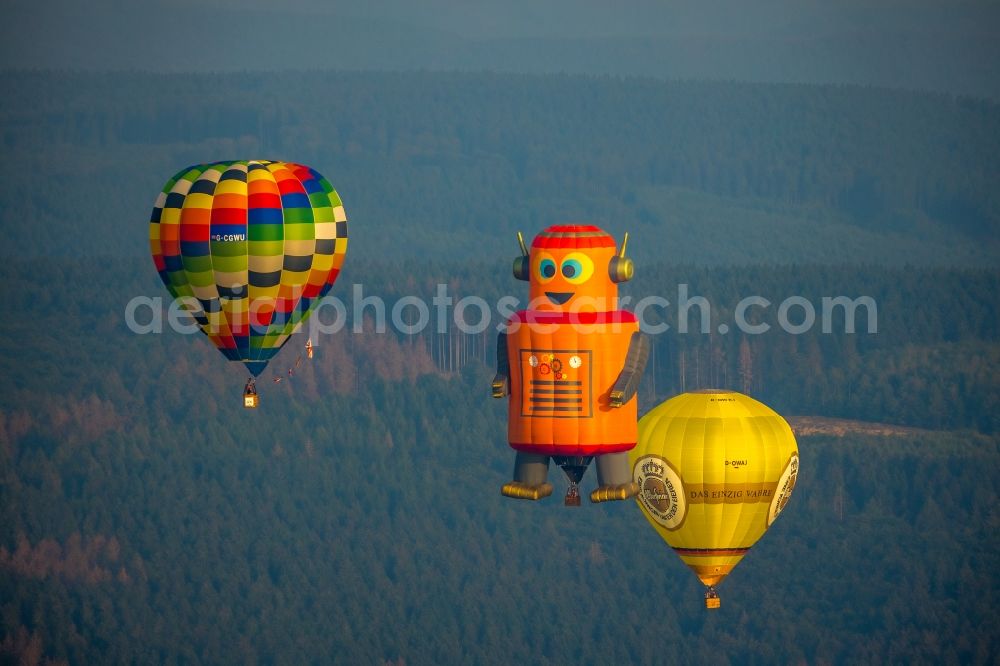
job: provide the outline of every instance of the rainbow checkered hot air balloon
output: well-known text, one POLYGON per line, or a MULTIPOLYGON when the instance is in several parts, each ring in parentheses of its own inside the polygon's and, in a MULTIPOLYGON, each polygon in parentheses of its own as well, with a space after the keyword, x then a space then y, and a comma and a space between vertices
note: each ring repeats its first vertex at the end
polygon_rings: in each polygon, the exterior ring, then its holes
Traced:
MULTIPOLYGON (((338 276, 347 247, 347 223, 343 205, 336 191, 321 174, 307 166, 277 161, 253 160, 218 162, 187 167, 171 178, 158 196, 150 219, 150 242, 153 259, 163 283, 227 359, 242 362, 255 378, 307 318, 315 304, 329 291, 338 276)), ((245 406, 256 407, 256 392, 250 379, 245 406)))

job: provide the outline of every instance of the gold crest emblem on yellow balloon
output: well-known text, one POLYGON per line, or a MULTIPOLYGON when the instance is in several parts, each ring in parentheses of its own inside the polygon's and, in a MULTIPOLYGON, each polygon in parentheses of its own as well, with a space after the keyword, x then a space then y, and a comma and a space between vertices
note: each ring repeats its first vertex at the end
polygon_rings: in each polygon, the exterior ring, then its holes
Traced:
POLYGON ((656 530, 707 587, 706 607, 718 609, 720 602, 715 589, 771 525, 785 507, 795 486, 799 466, 797 445, 788 423, 770 408, 748 396, 733 391, 709 390, 679 395, 655 407, 640 420, 638 444, 629 454, 633 477, 640 490, 636 497, 639 507, 656 530))

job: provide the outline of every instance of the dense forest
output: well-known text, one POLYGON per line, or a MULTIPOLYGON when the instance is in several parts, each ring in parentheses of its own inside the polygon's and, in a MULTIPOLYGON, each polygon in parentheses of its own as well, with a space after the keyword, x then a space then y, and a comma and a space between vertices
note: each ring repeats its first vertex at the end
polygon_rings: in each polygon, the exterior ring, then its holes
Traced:
POLYGON ((1000 251, 1000 110, 995 103, 949 96, 851 87, 684 82, 549 75, 306 72, 274 74, 188 75, 30 73, 0 73, 0 139, 6 158, 0 166, 0 202, 9 225, 8 241, 20 253, 136 254, 144 245, 143 221, 165 180, 187 164, 224 159, 284 159, 311 164, 331 180, 345 201, 357 256, 497 257, 512 250, 514 230, 531 231, 561 220, 584 219, 634 233, 638 260, 724 264, 815 262, 995 265, 1000 251))
MULTIPOLYGON (((631 504, 566 510, 555 499, 532 506, 498 496, 513 458, 503 441, 503 414, 483 396, 490 374, 472 367, 453 377, 426 374, 413 381, 368 380, 361 391, 308 402, 269 392, 259 413, 247 415, 238 405, 238 393, 197 380, 182 361, 154 382, 119 387, 119 393, 54 396, 38 410, 47 421, 31 423, 4 415, 0 551, 0 620, 6 633, 0 651, 11 662, 34 655, 74 663, 470 663, 605 663, 609 660, 644 663, 686 660, 749 663, 867 661, 991 662, 998 650, 998 591, 987 573, 996 568, 1000 455, 996 440, 977 435, 917 434, 901 438, 799 438, 804 464, 795 498, 787 511, 722 587, 723 608, 710 616, 703 610, 698 582, 670 553, 631 504), (129 408, 133 391, 157 396, 138 411, 129 408)), ((100 374, 134 359, 124 354, 79 369, 100 374)))
MULTIPOLYGON (((6 311, 0 343, 0 663, 668 663, 683 660, 726 663, 992 663, 1000 652, 1000 590, 990 573, 1000 565, 1000 269, 998 265, 1000 116, 991 102, 849 87, 776 86, 553 76, 322 73, 153 76, 152 74, 2 73, 0 192, 0 283, 6 311), (653 350, 639 395, 641 412, 680 391, 723 386, 750 393, 783 414, 892 424, 882 429, 799 430, 802 469, 790 507, 721 588, 722 609, 706 614, 699 584, 629 503, 564 508, 557 498, 530 504, 500 497, 514 458, 505 441, 505 406, 488 398, 500 299, 526 299, 526 287, 510 275, 517 228, 528 234, 566 219, 584 219, 632 236, 637 278, 621 290, 634 308, 654 295, 671 303, 645 309, 653 350), (336 334, 312 329, 317 356, 296 366, 307 332, 294 337, 262 377, 260 410, 241 408, 242 367, 225 362, 200 334, 138 333, 127 325, 129 302, 167 297, 147 254, 147 222, 154 195, 173 171, 190 162, 256 156, 301 160, 327 174, 346 200, 352 239, 344 270, 331 294, 345 304, 346 321, 336 334), (431 302, 442 284, 453 299, 442 328, 381 330, 378 306, 359 307, 363 296, 384 300, 387 318, 404 295, 431 302), (492 320, 479 331, 462 331, 454 319, 454 303, 469 295, 484 299, 492 320), (796 296, 813 306, 817 322, 799 334, 782 329, 780 304, 796 296), (875 309, 856 308, 852 333, 843 306, 825 313, 823 298, 871 299, 875 309), (755 295, 771 303, 750 312, 755 334, 735 326, 737 303, 755 295), (682 292, 707 304, 681 310, 682 292)), ((314 323, 330 326, 330 308, 314 323)))
MULTIPOLYGON (((0 625, 0 655, 13 662, 35 656, 65 662, 430 663, 525 661, 536 663, 653 663, 683 659, 746 662, 912 661, 988 662, 998 650, 997 588, 983 573, 998 566, 1000 451, 997 430, 997 311, 989 304, 999 276, 993 271, 781 267, 745 269, 649 267, 631 293, 684 279, 714 302, 725 303, 750 283, 769 296, 795 285, 807 296, 824 287, 872 294, 879 304, 879 333, 830 334, 751 336, 753 393, 785 414, 823 414, 931 427, 894 436, 800 436, 804 469, 790 509, 722 587, 723 610, 706 617, 696 580, 658 539, 632 504, 564 509, 556 499, 532 505, 499 497, 514 457, 505 444, 504 406, 488 397, 493 329, 477 337, 457 332, 375 333, 373 310, 356 334, 353 320, 338 334, 316 337, 317 356, 279 384, 266 382, 256 414, 240 408, 241 369, 224 361, 199 334, 134 335, 124 324, 124 305, 133 294, 157 295, 158 279, 145 260, 51 261, 44 287, 23 262, 8 262, 1 276, 17 319, 5 325, 0 368, 7 380, 0 388, 0 625), (104 284, 81 299, 76 285, 104 284)), ((687 354, 686 389, 725 384, 742 389, 736 338, 674 331, 655 336, 655 356, 640 397, 644 409, 680 389, 679 354, 687 354)), ((439 280, 461 293, 497 294, 506 265, 466 266, 414 278, 412 265, 349 270, 337 290, 347 299, 353 281, 392 303, 400 293, 431 293, 439 280)), ((271 365, 279 377, 301 351, 299 337, 271 365)))
MULTIPOLYGON (((786 414, 817 414, 938 429, 971 429, 989 433, 1000 432, 1000 313, 1000 271, 981 269, 913 269, 846 266, 710 267, 656 265, 638 267, 636 280, 623 288, 633 305, 652 295, 666 298, 672 305, 645 307, 643 321, 653 333, 653 350, 640 394, 640 406, 648 407, 680 391, 725 386, 754 395, 786 414), (787 333, 778 322, 778 304, 794 294, 815 305, 817 323, 801 334, 787 333), (823 332, 823 296, 870 297, 877 307, 870 322, 863 307, 857 309, 853 333, 845 332, 844 308, 834 308, 823 332), (750 310, 755 326, 770 326, 764 334, 743 333, 733 325, 735 304, 751 294, 766 298, 772 306, 750 310), (710 327, 702 333, 699 307, 689 307, 686 333, 678 323, 678 285, 707 301, 710 327), (720 323, 733 327, 727 335, 718 333, 720 323)), ((168 327, 167 299, 160 302, 164 334, 135 335, 127 326, 126 310, 130 299, 167 297, 150 260, 106 259, 98 260, 47 259, 45 263, 48 283, 63 288, 45 291, 38 286, 36 261, 11 260, 0 271, 10 309, 26 314, 6 323, 4 371, 16 396, 3 404, 29 411, 28 405, 53 390, 52 378, 70 374, 76 390, 103 394, 150 381, 171 366, 168 356, 201 355, 189 370, 224 391, 226 385, 210 378, 221 362, 201 334, 180 335, 168 327), (93 354, 123 355, 124 344, 143 357, 108 374, 87 374, 63 363, 67 348, 93 354)), ((396 381, 428 371, 452 374, 471 364, 494 367, 496 328, 503 320, 495 308, 504 296, 527 301, 525 285, 511 278, 508 262, 453 265, 412 261, 358 266, 349 261, 333 293, 344 305, 347 321, 336 334, 317 328, 312 340, 324 353, 323 367, 307 390, 309 400, 318 400, 328 393, 356 390, 371 374, 396 381), (392 322, 393 306, 414 295, 428 305, 429 321, 420 331, 399 330, 392 322), (455 303, 468 296, 479 297, 493 309, 486 328, 477 309, 469 307, 457 320, 476 327, 464 331, 457 325, 455 303), (436 292, 443 287, 454 305, 440 310, 432 306, 436 292), (385 303, 381 313, 361 301, 374 297, 385 303)), ((301 350, 291 346, 279 355, 265 379, 284 372, 301 350)), ((135 409, 163 400, 150 392, 130 394, 129 401, 135 409)), ((331 324, 337 319, 331 307, 319 313, 319 324, 331 324)), ((140 325, 152 320, 145 308, 133 317, 140 325)), ((403 322, 415 319, 413 307, 401 312, 403 322)), ((798 324, 803 316, 799 310, 787 317, 798 324)))

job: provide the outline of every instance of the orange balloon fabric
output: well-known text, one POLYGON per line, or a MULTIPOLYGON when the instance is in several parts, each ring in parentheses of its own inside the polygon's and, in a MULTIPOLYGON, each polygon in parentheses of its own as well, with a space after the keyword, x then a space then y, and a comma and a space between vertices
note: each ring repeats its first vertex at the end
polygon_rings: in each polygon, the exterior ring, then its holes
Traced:
POLYGON ((618 287, 609 274, 609 266, 615 257, 615 239, 597 227, 587 225, 561 225, 548 228, 533 240, 529 260, 530 304, 507 321, 507 352, 510 368, 510 393, 508 427, 508 441, 513 449, 542 455, 588 456, 632 450, 637 440, 637 401, 633 398, 617 409, 610 406, 610 392, 623 368, 633 334, 640 330, 634 314, 618 309, 618 287))

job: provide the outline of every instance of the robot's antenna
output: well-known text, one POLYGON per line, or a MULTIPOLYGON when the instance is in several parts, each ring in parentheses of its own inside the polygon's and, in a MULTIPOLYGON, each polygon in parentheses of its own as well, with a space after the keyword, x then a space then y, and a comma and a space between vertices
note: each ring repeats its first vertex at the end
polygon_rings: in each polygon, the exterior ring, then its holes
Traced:
POLYGON ((620 258, 625 258, 626 253, 626 249, 629 237, 629 233, 625 232, 623 241, 619 255, 620 258))
POLYGON ((518 242, 523 256, 528 256, 529 254, 528 250, 525 243, 522 233, 518 230, 517 235, 518 242))
POLYGON ((529 267, 530 260, 528 250, 525 244, 522 233, 518 230, 517 237, 522 254, 514 260, 512 268, 514 277, 519 280, 525 281, 529 281, 529 276, 530 272, 529 267))

